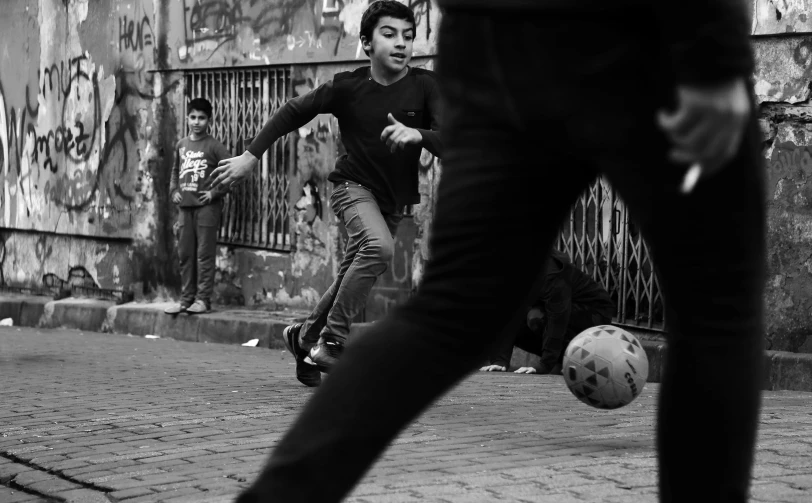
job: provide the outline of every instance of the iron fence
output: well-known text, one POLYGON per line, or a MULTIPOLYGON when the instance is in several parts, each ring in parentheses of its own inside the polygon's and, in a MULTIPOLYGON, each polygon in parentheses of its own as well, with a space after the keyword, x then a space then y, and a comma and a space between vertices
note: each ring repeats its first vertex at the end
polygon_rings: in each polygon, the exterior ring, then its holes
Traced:
MULTIPOLYGON (((242 153, 270 116, 292 96, 291 67, 280 68, 258 68, 193 70, 186 72, 185 89, 187 98, 203 97, 209 100, 213 107, 212 135, 224 144, 235 155, 242 153)), ((226 198, 218 238, 221 243, 281 251, 291 250, 290 220, 289 179, 295 157, 295 143, 289 134, 277 141, 262 157, 259 167, 248 180, 234 188, 226 198)))
POLYGON ((610 292, 617 308, 614 322, 618 324, 661 331, 665 329, 664 303, 659 284, 647 246, 635 225, 630 221, 627 209, 605 180, 600 179, 582 194, 574 206, 569 221, 565 223, 558 240, 558 248, 569 255, 574 263, 600 283, 610 292))

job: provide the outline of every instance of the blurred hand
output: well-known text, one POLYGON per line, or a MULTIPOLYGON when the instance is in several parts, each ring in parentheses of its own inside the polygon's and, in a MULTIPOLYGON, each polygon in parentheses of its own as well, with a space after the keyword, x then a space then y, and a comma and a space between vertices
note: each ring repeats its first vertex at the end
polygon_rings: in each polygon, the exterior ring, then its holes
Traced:
POLYGON ((533 374, 537 373, 536 369, 533 367, 520 367, 520 368, 514 371, 514 373, 523 374, 533 374))
POLYGON ((182 200, 182 194, 181 196, 180 192, 174 192, 172 196, 172 202, 175 204, 180 204, 180 203, 182 200))
POLYGON ((397 121, 390 112, 387 116, 390 125, 383 130, 381 137, 381 141, 385 142, 390 151, 394 153, 398 149, 403 149, 406 145, 413 144, 419 144, 422 140, 422 135, 416 129, 410 128, 397 121))
POLYGON ((677 87, 678 107, 672 113, 662 110, 658 114, 658 123, 673 145, 668 157, 672 162, 691 165, 697 162, 701 167, 701 176, 705 177, 714 174, 727 164, 738 151, 751 110, 751 106, 746 81, 741 77, 721 84, 700 87, 683 85, 677 87))
POLYGON ((242 155, 232 158, 222 160, 218 162, 218 167, 214 169, 211 176, 216 177, 212 183, 212 188, 222 185, 229 189, 234 185, 246 179, 253 171, 258 164, 258 160, 255 156, 246 150, 242 155))
POLYGON ((204 191, 200 193, 199 198, 200 202, 204 204, 208 204, 212 201, 213 197, 211 191, 204 191))
POLYGON ((480 371, 489 372, 506 372, 507 368, 503 366, 499 365, 488 365, 480 368, 480 371))

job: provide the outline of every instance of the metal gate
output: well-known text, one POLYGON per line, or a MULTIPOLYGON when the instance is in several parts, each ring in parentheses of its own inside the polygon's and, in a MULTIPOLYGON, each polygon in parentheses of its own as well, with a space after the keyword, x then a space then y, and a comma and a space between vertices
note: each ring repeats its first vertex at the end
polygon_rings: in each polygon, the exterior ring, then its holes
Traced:
POLYGON ((635 225, 630 221, 627 209, 604 179, 598 179, 578 200, 574 206, 569 221, 564 226, 558 240, 558 248, 569 255, 575 264, 603 285, 611 294, 617 308, 615 320, 617 324, 663 331, 665 327, 664 303, 648 248, 635 225))
MULTIPOLYGON (((221 142, 235 155, 241 154, 271 115, 292 96, 291 67, 277 68, 194 70, 186 72, 185 92, 188 99, 200 97, 208 99, 213 107, 212 135, 221 142)), ((295 144, 289 134, 277 141, 261 158, 259 167, 249 179, 233 189, 226 198, 219 238, 220 243, 283 251, 291 250, 290 222, 289 179, 295 155, 295 144)))

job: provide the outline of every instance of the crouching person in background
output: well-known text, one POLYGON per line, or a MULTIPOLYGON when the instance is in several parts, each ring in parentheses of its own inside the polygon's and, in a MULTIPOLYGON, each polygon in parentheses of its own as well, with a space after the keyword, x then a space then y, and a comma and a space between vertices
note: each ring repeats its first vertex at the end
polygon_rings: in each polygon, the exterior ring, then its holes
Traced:
POLYGON ((527 322, 517 332, 509 333, 490 359, 490 364, 482 367, 481 371, 508 371, 514 346, 541 357, 540 367, 520 367, 515 373, 561 374, 564 353, 569 342, 583 330, 595 326, 610 323, 615 310, 615 306, 608 292, 597 282, 572 264, 567 255, 555 250, 547 260, 543 273, 545 278, 543 290, 527 313, 527 322))

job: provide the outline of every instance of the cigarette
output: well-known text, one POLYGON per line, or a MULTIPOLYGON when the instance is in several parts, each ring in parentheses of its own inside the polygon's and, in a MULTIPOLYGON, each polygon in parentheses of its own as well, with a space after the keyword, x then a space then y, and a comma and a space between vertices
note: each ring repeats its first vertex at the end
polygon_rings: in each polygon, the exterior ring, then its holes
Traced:
POLYGON ((701 174, 702 166, 698 163, 693 163, 686 173, 681 186, 680 191, 681 193, 686 195, 691 193, 695 187, 698 181, 701 174))

